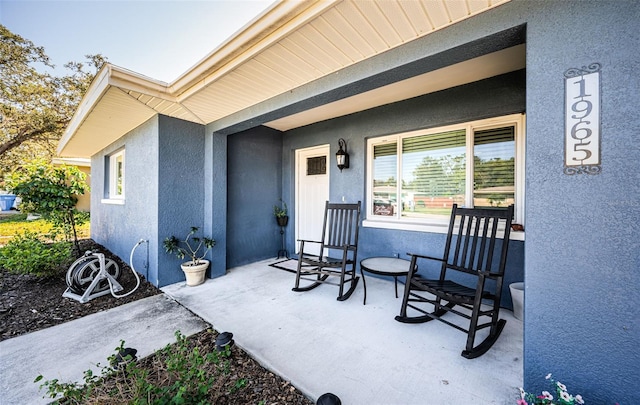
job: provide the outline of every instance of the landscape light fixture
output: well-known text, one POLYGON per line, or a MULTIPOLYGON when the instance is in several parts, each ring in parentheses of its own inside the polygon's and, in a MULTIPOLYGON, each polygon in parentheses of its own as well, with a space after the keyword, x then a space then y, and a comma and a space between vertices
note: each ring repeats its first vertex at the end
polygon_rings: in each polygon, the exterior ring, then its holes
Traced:
POLYGON ((347 152, 346 141, 341 137, 338 141, 339 145, 339 149, 336 153, 337 166, 341 172, 345 168, 349 168, 349 156, 347 152))

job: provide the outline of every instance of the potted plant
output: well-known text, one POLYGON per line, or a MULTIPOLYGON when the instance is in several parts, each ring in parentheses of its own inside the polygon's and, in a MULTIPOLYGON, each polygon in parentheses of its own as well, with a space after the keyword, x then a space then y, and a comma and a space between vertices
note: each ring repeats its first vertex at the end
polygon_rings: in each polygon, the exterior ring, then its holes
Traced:
POLYGON ((192 286, 198 285, 204 283, 205 273, 210 263, 207 259, 203 259, 210 249, 214 247, 216 243, 214 239, 206 237, 197 237, 195 235, 199 229, 198 227, 192 227, 184 240, 179 240, 175 235, 164 239, 163 245, 167 253, 176 255, 180 259, 184 259, 187 255, 190 260, 181 264, 181 268, 185 274, 187 285, 192 286))
POLYGON ((289 217, 288 218, 288 213, 287 204, 281 199, 280 198, 281 204, 280 206, 276 205, 274 205, 273 209, 274 215, 279 226, 283 227, 287 225, 289 217))

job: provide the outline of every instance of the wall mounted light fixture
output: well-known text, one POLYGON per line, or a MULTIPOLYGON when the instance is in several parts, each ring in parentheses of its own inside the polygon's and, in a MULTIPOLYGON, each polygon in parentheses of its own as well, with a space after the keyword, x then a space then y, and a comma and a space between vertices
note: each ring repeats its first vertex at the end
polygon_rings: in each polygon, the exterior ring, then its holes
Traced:
POLYGON ((336 153, 336 157, 337 165, 341 172, 345 168, 349 168, 349 156, 347 150, 346 141, 341 137, 338 141, 339 145, 339 149, 336 153))

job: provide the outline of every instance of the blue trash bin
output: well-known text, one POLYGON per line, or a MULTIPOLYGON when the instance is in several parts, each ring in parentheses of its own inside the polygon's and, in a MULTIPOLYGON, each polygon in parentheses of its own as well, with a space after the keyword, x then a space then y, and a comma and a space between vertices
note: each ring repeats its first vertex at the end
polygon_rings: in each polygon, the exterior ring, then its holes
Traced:
POLYGON ((0 195, 0 210, 4 211, 8 211, 12 208, 14 204, 16 199, 16 195, 10 194, 6 194, 4 195, 0 195))

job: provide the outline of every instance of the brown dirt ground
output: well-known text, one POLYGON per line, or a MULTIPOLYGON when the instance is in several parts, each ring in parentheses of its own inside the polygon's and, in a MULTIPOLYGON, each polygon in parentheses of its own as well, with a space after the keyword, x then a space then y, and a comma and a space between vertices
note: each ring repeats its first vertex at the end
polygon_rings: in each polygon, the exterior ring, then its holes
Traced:
MULTIPOLYGON (((87 315, 119 306, 140 299, 161 293, 161 291, 141 277, 141 284, 136 292, 124 298, 116 299, 109 294, 82 304, 73 299, 63 298, 62 294, 67 287, 64 272, 53 278, 40 278, 28 275, 17 275, 0 268, 0 341, 12 338, 73 320, 87 315)), ((314 404, 288 382, 260 366, 257 362, 235 346, 231 360, 231 373, 245 379, 246 386, 236 392, 224 396, 224 404, 258 404, 261 400, 265 404, 300 404, 309 405, 314 404)), ((124 292, 130 291, 135 285, 135 279, 130 270, 129 266, 102 246, 89 239, 81 240, 82 251, 95 249, 105 253, 105 256, 117 262, 121 270, 122 275, 119 281, 124 286, 124 292)), ((211 340, 211 331, 205 331, 190 337, 203 351, 212 349, 211 340)), ((145 359, 139 363, 143 368, 158 362, 145 359)), ((216 403, 221 403, 219 397, 216 403)))

